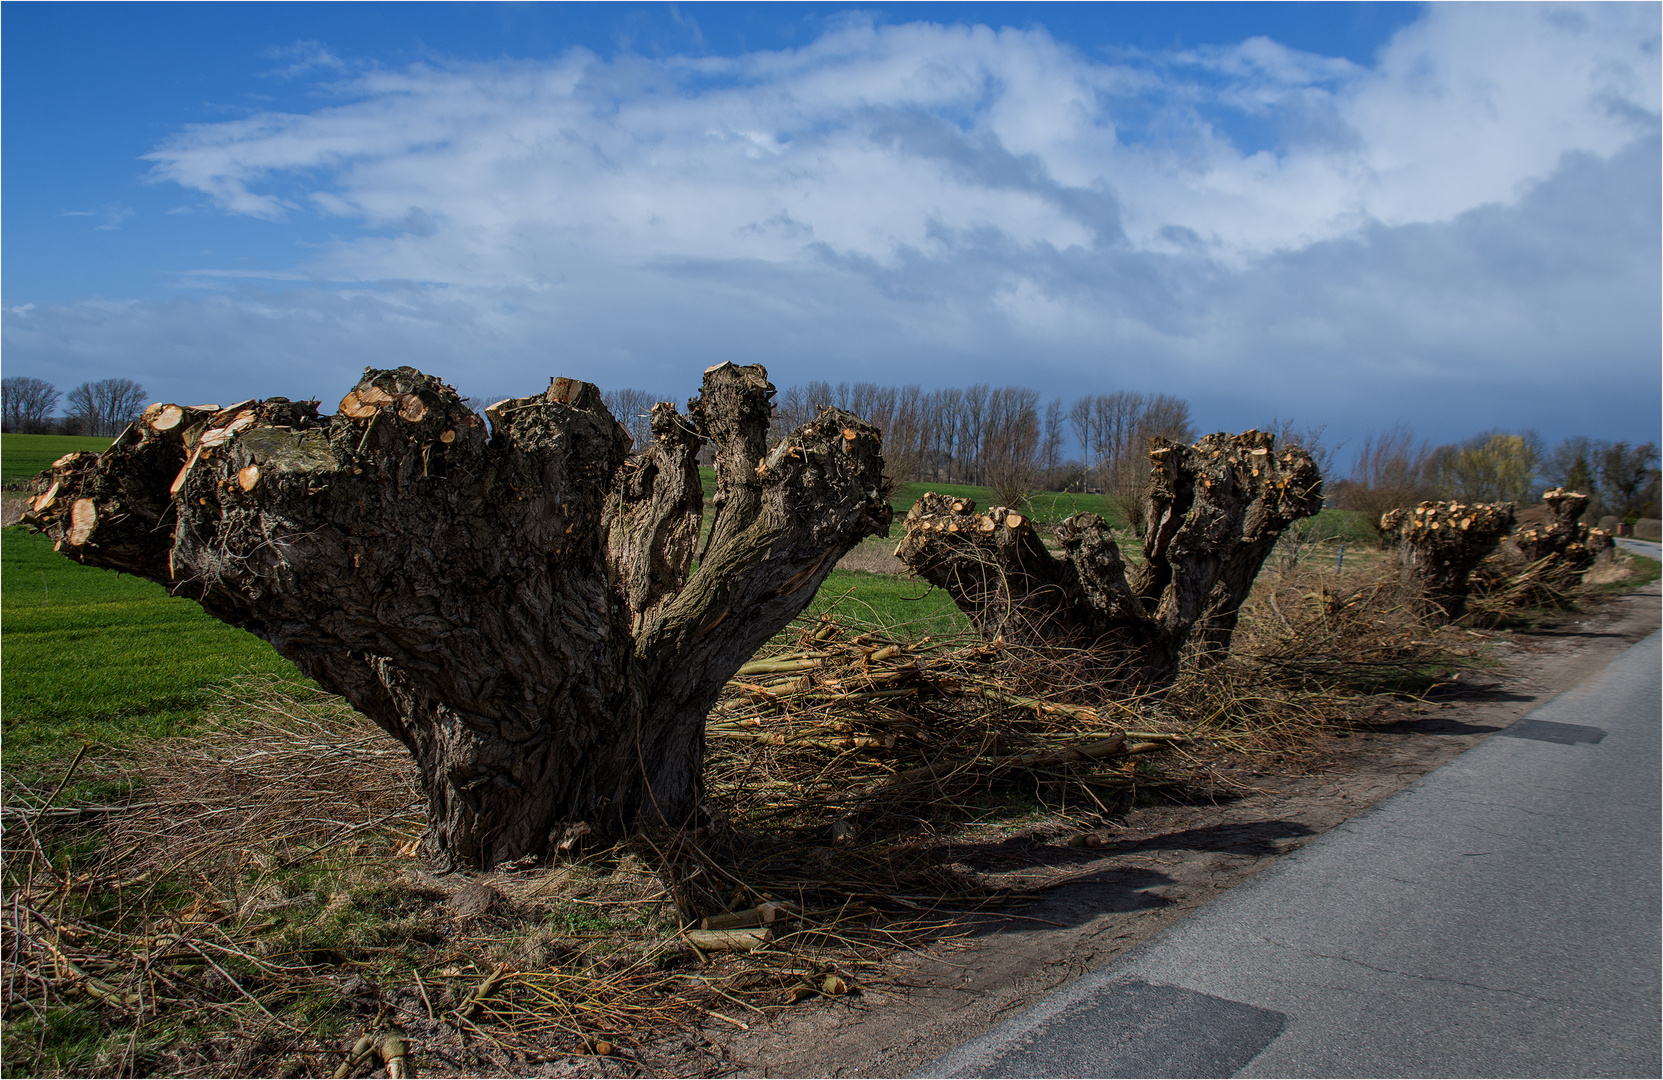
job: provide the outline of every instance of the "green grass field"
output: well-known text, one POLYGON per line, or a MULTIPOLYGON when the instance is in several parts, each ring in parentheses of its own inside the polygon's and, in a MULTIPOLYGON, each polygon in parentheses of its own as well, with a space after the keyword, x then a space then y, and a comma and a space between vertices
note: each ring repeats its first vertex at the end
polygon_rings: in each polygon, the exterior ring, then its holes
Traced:
POLYGON ((209 687, 241 673, 265 673, 299 681, 299 672, 261 639, 209 617, 193 601, 169 596, 162 586, 133 577, 77 564, 54 551, 50 540, 15 526, 0 531, 0 694, 6 768, 21 775, 42 764, 72 754, 83 741, 106 744, 171 735, 187 729, 200 718, 209 687))
POLYGON ((74 451, 87 451, 100 452, 108 447, 111 439, 99 437, 6 434, 0 435, 0 483, 27 480, 48 467, 61 456, 74 451))
MULTIPOLYGON (((1124 516, 1102 495, 1055 492, 1035 492, 1028 497, 1028 510, 1035 519, 1042 522, 1056 522, 1076 512, 1089 512, 1098 514, 1115 527, 1124 527, 1124 516)), ((980 511, 999 504, 999 499, 990 488, 972 485, 907 482, 898 485, 890 500, 899 518, 904 515, 922 495, 929 492, 951 497, 973 499, 980 511)))
POLYGON ((889 575, 835 570, 828 578, 800 618, 816 619, 828 611, 842 624, 894 629, 909 637, 928 635, 943 637, 969 632, 969 622, 953 603, 945 591, 932 588, 928 583, 889 575))

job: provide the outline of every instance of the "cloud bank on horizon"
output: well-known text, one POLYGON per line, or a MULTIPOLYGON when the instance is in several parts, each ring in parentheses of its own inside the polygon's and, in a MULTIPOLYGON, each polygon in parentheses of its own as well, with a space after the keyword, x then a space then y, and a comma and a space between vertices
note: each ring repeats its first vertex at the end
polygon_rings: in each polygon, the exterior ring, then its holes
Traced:
POLYGON ((120 373, 175 397, 339 394, 363 365, 416 364, 472 392, 528 392, 553 373, 683 393, 710 362, 765 362, 778 385, 813 378, 944 385, 1021 383, 1058 396, 1127 388, 1187 396, 1204 426, 1242 428, 1280 414, 1355 434, 1403 420, 1440 439, 1498 426, 1655 439, 1660 379, 1660 9, 1635 6, 1431 5, 1366 64, 1295 51, 1265 38, 1185 51, 1087 53, 1040 30, 844 19, 805 47, 724 57, 604 58, 577 48, 548 61, 430 62, 394 68, 337 58, 315 43, 293 50, 284 77, 320 79, 317 108, 186 126, 146 155, 152 181, 180 191, 186 210, 286 224, 324 220, 333 235, 273 273, 208 264, 177 276, 175 298, 11 304, 3 315, 8 370, 72 382, 120 373))

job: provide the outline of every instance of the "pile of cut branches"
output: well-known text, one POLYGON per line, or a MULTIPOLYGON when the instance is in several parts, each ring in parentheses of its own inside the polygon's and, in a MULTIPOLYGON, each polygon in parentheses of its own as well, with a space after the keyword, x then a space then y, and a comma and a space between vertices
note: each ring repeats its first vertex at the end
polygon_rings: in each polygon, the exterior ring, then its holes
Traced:
POLYGON ((914 821, 925 806, 942 818, 943 804, 1020 776, 1062 776, 1090 789, 1129 790, 1164 779, 1152 756, 1185 739, 1153 696, 1108 698, 1074 672, 1067 653, 969 641, 910 640, 894 632, 849 633, 829 617, 803 631, 796 643, 768 651, 742 668, 711 715, 708 778, 714 799, 735 822, 772 822, 798 828, 862 819, 858 827, 867 833, 887 819, 914 821))
POLYGON ((1474 574, 1473 597, 1469 605, 1469 621, 1481 626, 1498 627, 1512 621, 1573 608, 1583 594, 1582 579, 1584 570, 1562 554, 1555 552, 1530 562, 1500 553, 1485 561, 1474 574))

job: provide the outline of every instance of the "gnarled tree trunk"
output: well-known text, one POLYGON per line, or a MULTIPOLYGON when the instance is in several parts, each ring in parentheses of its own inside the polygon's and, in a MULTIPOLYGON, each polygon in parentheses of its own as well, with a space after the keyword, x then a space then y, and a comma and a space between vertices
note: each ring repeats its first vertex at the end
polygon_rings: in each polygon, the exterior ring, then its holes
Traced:
POLYGON ((1466 504, 1455 502, 1426 501, 1411 509, 1392 509, 1381 516, 1380 530, 1388 545, 1398 548, 1404 590, 1410 599, 1423 604, 1426 616, 1446 623, 1460 617, 1466 609, 1471 571, 1501 544, 1516 520, 1514 503, 1466 504))
POLYGON ((634 822, 682 824, 699 811, 704 717, 728 678, 764 641, 798 613, 842 554, 866 535, 886 533, 890 515, 876 429, 831 408, 768 451, 765 441, 772 389, 761 366, 714 366, 685 418, 666 402, 653 409, 654 446, 628 458, 630 440, 590 384, 558 378, 545 394, 492 405, 490 434, 450 387, 413 369, 369 370, 333 416, 318 416, 317 402, 252 401, 228 408, 155 405, 102 455, 70 454, 39 478, 29 521, 54 536, 69 557, 163 582, 219 618, 255 632, 406 745, 418 762, 429 805, 425 852, 438 865, 481 867, 547 851, 580 830, 614 834, 634 822), (706 437, 716 442, 716 517, 698 569, 689 577, 703 510, 696 456, 706 437))
POLYGON ((1189 447, 1158 438, 1150 440, 1151 480, 1145 496, 1144 564, 1128 567, 1108 526, 1096 514, 1075 514, 1057 526, 1062 557, 1053 556, 1028 520, 1005 506, 977 515, 973 502, 928 493, 910 510, 897 554, 915 574, 946 590, 985 636, 1017 643, 1077 648, 1093 663, 1098 681, 1132 687, 1160 687, 1175 679, 1185 644, 1196 642, 1203 662, 1219 659, 1227 649, 1242 605, 1263 562, 1286 526, 1321 509, 1321 478, 1308 453, 1297 447, 1276 454, 1272 436, 1252 430, 1240 435, 1214 434, 1189 447))
POLYGON ((1587 526, 1580 521, 1590 501, 1589 495, 1561 488, 1545 491, 1542 497, 1553 516, 1548 523, 1522 526, 1511 538, 1528 561, 1533 562, 1556 555, 1577 571, 1585 570, 1601 555, 1615 547, 1611 535, 1604 530, 1587 526))

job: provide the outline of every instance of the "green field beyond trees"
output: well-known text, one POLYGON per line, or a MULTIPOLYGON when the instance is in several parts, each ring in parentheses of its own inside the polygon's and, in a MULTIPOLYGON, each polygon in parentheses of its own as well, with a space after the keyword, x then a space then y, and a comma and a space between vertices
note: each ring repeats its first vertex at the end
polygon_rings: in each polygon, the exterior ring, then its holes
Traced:
POLYGON ((74 451, 100 452, 109 446, 111 439, 99 437, 48 435, 6 434, 0 435, 0 482, 7 483, 26 481, 47 468, 60 457, 74 451))

